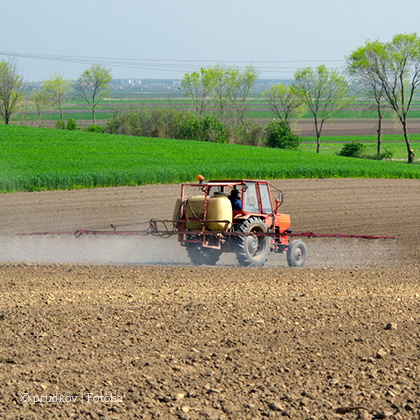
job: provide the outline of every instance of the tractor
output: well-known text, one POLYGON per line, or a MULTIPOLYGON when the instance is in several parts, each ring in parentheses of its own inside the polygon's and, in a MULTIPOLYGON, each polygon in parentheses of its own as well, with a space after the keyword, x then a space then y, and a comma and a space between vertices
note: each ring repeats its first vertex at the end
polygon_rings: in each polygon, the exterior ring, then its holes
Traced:
POLYGON ((189 184, 185 183, 181 185, 181 195, 175 205, 173 219, 174 229, 178 234, 178 241, 185 248, 192 263, 198 265, 215 265, 223 252, 234 252, 240 265, 248 267, 261 267, 266 263, 270 252, 281 253, 286 253, 288 265, 292 267, 299 267, 304 265, 307 254, 306 245, 300 240, 291 240, 290 215, 279 213, 279 208, 283 201, 283 194, 280 190, 278 196, 273 203, 270 185, 267 181, 239 180, 214 180, 206 181, 199 175, 199 182, 189 184))

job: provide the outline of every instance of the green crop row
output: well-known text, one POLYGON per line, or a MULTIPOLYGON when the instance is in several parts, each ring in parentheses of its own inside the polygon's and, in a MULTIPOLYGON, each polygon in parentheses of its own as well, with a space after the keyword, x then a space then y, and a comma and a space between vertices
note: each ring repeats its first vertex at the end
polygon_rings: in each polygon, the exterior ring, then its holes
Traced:
POLYGON ((265 148, 182 140, 173 140, 124 136, 30 127, 0 125, 0 141, 2 145, 2 152, 0 156, 0 192, 48 190, 165 183, 175 183, 195 180, 196 174, 201 173, 206 179, 215 178, 251 178, 256 179, 355 177, 368 178, 413 178, 420 179, 420 164, 408 165, 401 162, 387 162, 339 157, 334 155, 319 155, 308 152, 296 152, 265 148))

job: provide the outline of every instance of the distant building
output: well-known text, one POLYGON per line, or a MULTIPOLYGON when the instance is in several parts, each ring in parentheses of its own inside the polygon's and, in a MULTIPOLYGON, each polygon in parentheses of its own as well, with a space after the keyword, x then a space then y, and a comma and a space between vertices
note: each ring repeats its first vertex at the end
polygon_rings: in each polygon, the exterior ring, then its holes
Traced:
POLYGON ((146 79, 130 78, 125 79, 113 79, 111 83, 111 87, 116 88, 122 89, 137 90, 178 90, 181 85, 181 80, 171 79, 146 79))
POLYGON ((142 84, 142 80, 140 79, 130 78, 128 79, 113 79, 111 83, 112 86, 120 86, 124 87, 133 86, 139 86, 142 84))

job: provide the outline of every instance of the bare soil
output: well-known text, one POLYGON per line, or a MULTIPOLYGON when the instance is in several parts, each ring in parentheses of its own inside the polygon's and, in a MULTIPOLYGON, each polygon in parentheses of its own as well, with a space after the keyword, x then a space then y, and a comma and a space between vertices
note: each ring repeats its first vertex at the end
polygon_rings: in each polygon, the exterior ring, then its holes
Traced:
POLYGON ((283 255, 270 255, 267 266, 259 269, 238 268, 233 254, 224 256, 216 267, 193 267, 174 238, 97 236, 75 238, 71 235, 15 236, 20 232, 69 231, 80 229, 100 229, 135 230, 147 228, 149 218, 171 218, 173 205, 181 189, 176 185, 10 194, 0 197, 0 247, 0 419, 74 418, 85 419, 251 419, 274 418, 309 419, 420 419, 420 283, 420 184, 418 180, 277 180, 271 182, 286 194, 282 212, 291 214, 293 231, 302 232, 395 235, 398 241, 329 240, 319 239, 305 240, 309 250, 306 268, 288 269, 283 255))
MULTIPOLYGON (((378 123, 377 119, 336 119, 331 122, 333 123, 328 123, 323 126, 322 133, 323 136, 372 135, 377 135, 378 123)), ((311 119, 306 120, 299 120, 297 127, 300 136, 315 136, 314 123, 311 119)), ((397 134, 403 137, 401 125, 390 120, 384 120, 382 124, 382 134, 397 134)), ((417 119, 411 119, 408 128, 409 134, 415 134, 420 133, 420 121, 417 119)))

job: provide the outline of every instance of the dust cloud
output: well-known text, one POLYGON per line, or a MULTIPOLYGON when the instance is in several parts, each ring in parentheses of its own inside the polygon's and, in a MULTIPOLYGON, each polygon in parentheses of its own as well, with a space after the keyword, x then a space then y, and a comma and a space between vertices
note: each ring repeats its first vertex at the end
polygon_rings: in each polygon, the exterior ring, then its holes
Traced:
POLYGON ((311 238, 304 241, 308 251, 308 256, 305 265, 308 268, 366 268, 376 266, 390 266, 394 264, 398 258, 399 246, 395 240, 383 239, 371 240, 347 238, 311 238))
POLYGON ((118 264, 185 264, 189 262, 185 250, 180 248, 176 237, 165 239, 151 236, 147 237, 131 236, 83 235, 79 237, 72 235, 33 235, 27 236, 4 237, 0 239, 0 260, 4 262, 60 263, 118 264))
MULTIPOLYGON (((191 264, 184 248, 180 246, 175 235, 166 239, 152 236, 92 235, 77 236, 71 235, 41 235, 6 237, 0 238, 0 262, 59 263, 116 264, 163 265, 186 265, 191 264)), ((397 260, 398 246, 394 240, 378 240, 319 238, 304 239, 308 254, 304 268, 365 268, 375 266, 389 266, 397 260)), ((269 256, 266 266, 271 267, 287 268, 286 254, 273 254, 269 256)), ((217 266, 237 266, 235 253, 223 253, 217 266)))

